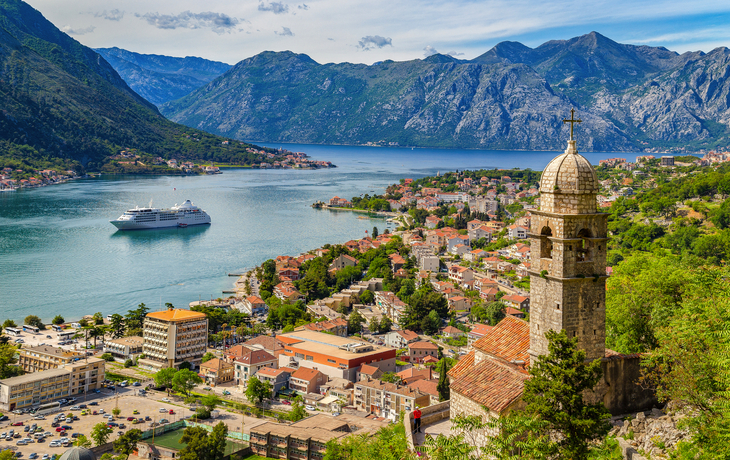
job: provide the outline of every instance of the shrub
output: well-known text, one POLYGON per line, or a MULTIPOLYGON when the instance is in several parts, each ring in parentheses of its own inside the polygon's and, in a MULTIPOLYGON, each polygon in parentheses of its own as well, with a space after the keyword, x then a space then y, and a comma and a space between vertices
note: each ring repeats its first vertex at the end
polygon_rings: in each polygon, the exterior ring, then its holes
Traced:
POLYGON ((108 362, 112 362, 115 360, 113 356, 109 353, 105 353, 101 355, 100 358, 108 362))
POLYGON ((134 361, 133 363, 132 359, 127 359, 126 361, 125 359, 124 366, 125 368, 129 368, 133 366, 134 365, 134 361))

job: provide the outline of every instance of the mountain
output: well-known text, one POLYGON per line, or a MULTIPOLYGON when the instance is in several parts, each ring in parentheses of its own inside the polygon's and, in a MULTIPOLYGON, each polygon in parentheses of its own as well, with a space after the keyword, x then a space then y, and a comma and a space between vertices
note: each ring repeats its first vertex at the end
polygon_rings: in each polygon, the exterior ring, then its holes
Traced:
POLYGON ((224 144, 222 138, 171 122, 160 115, 155 106, 134 92, 101 56, 60 31, 29 5, 19 0, 0 0, 0 149, 0 167, 22 167, 41 168, 50 165, 98 170, 109 163, 109 157, 125 149, 136 149, 141 154, 184 159, 205 159, 237 163, 249 163, 262 160, 246 150, 249 146, 238 142, 224 144))
POLYGON ((730 93, 728 48, 719 48, 707 54, 701 52, 678 54, 664 48, 619 44, 595 32, 568 40, 550 41, 533 49, 516 42, 504 42, 471 61, 441 55, 405 62, 384 61, 369 66, 349 63, 320 65, 307 56, 290 52, 264 52, 240 62, 221 76, 180 99, 161 105, 160 112, 176 122, 233 138, 285 142, 353 144, 397 142, 401 145, 497 149, 563 149, 569 128, 561 122, 574 106, 583 122, 578 129, 580 149, 598 151, 632 151, 655 148, 707 148, 729 145, 730 93))
POLYGON ((120 75, 133 90, 150 102, 158 106, 164 103, 184 96, 211 81, 232 67, 230 64, 193 57, 178 58, 159 55, 149 55, 136 53, 114 47, 95 49, 120 75))

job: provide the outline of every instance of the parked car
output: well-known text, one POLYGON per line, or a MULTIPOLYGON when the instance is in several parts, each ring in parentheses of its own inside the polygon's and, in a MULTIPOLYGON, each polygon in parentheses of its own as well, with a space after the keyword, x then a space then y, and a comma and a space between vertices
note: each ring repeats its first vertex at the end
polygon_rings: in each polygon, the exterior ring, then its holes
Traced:
POLYGON ((173 409, 170 409, 168 413, 170 414, 168 415, 174 415, 175 413, 173 409))
POLYGON ((224 395, 229 395, 231 394, 230 391, 226 390, 225 390, 221 393, 224 395))
POLYGON ((98 404, 98 402, 94 401, 92 402, 91 403, 90 401, 89 406, 97 406, 98 404))
POLYGON ((282 400, 281 403, 285 405, 291 405, 291 401, 287 400, 282 400))
POLYGON ((164 402, 169 402, 167 403, 171 402, 170 399, 169 399, 165 397, 166 398, 162 398, 161 401, 164 402))
POLYGON ((310 411, 314 411, 317 409, 313 406, 309 405, 305 405, 305 409, 310 411))
POLYGON ((22 422, 14 422, 16 423, 12 423, 11 426, 22 426, 25 424, 22 422))
POLYGON ((166 413, 167 411, 168 410, 164 408, 160 408, 159 411, 159 413, 166 413))

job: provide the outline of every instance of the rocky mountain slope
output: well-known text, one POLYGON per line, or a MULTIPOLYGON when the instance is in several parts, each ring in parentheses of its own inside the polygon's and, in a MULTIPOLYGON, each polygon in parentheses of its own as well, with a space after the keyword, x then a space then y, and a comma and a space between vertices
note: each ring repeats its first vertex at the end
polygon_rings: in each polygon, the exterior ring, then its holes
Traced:
POLYGON ((320 65, 304 54, 264 52, 243 61, 223 75, 181 99, 164 104, 159 110, 172 120, 210 132, 241 139, 287 142, 362 144, 369 142, 396 142, 402 145, 500 149, 563 149, 568 129, 561 121, 574 106, 583 122, 579 129, 581 150, 624 151, 652 148, 701 148, 729 145, 730 118, 730 50, 721 47, 706 54, 701 52, 680 54, 661 48, 619 44, 595 32, 566 41, 551 41, 533 49, 514 42, 504 42, 469 62, 442 55, 406 62, 385 61, 371 66, 345 63, 320 65))
POLYGON ((60 31, 29 5, 19 0, 0 0, 0 148, 0 166, 21 167, 63 162, 68 166, 81 165, 89 169, 98 169, 109 157, 126 148, 138 149, 142 153, 182 159, 203 159, 220 158, 229 162, 252 162, 244 144, 234 142, 224 146, 220 137, 171 122, 160 115, 155 106, 134 92, 101 56, 60 31))
POLYGON ((114 47, 95 49, 120 75, 133 90, 150 102, 157 105, 182 97, 211 81, 232 67, 228 64, 195 57, 178 58, 158 55, 148 55, 136 53, 114 47))

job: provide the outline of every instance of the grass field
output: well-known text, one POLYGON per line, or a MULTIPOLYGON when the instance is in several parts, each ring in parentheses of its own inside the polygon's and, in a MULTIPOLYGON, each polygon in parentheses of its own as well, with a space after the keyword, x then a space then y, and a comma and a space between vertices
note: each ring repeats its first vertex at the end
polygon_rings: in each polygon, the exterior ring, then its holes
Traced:
MULTIPOLYGON (((179 442, 184 432, 184 428, 172 431, 154 437, 154 444, 159 446, 177 450, 183 449, 186 445, 179 442)), ((243 444, 238 443, 227 440, 226 443, 225 454, 226 456, 245 447, 243 444)), ((258 457, 247 457, 252 459, 256 459, 258 457)), ((147 441, 151 441, 151 437, 150 439, 147 441)))

